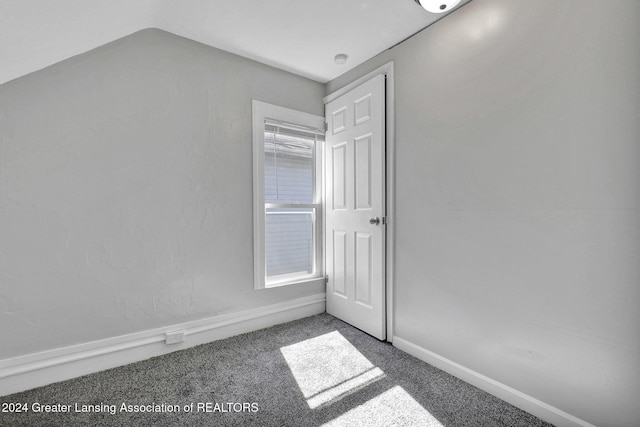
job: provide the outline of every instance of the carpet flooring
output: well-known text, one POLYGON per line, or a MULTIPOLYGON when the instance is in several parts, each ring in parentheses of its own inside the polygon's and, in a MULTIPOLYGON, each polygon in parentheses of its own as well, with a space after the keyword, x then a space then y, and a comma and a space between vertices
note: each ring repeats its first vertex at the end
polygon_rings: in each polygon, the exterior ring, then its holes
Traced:
POLYGON ((26 403, 30 411, 24 413, 0 413, 0 426, 344 426, 406 426, 437 427, 441 426, 534 427, 551 425, 515 407, 358 330, 326 313, 315 316, 172 353, 136 363, 0 398, 0 402, 26 403))

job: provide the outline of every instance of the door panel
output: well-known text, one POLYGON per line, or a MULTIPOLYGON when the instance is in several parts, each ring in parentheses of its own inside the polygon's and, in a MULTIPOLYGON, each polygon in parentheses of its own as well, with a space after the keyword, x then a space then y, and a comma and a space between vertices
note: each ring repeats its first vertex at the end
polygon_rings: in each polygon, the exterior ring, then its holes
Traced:
POLYGON ((333 284, 333 293, 343 298, 347 298, 347 293, 345 283, 346 282, 345 277, 347 269, 347 232, 340 230, 333 230, 333 240, 332 245, 333 253, 332 272, 334 277, 333 284))
POLYGON ((384 75, 378 75, 326 105, 327 129, 325 157, 326 197, 326 269, 328 277, 327 290, 327 312, 380 339, 384 339, 386 335, 385 320, 385 218, 384 93, 384 75))
POLYGON ((371 196, 371 133, 355 139, 355 209, 372 209, 371 196))
POLYGON ((347 195, 346 178, 347 142, 343 142, 335 144, 331 147, 332 157, 331 181, 334 183, 333 185, 330 199, 332 200, 332 210, 346 210, 347 206, 346 195, 347 195))
POLYGON ((373 236, 369 233, 356 232, 355 243, 355 274, 356 288, 355 301, 359 304, 371 309, 372 281, 371 274, 372 260, 373 256, 372 251, 372 242, 373 236))

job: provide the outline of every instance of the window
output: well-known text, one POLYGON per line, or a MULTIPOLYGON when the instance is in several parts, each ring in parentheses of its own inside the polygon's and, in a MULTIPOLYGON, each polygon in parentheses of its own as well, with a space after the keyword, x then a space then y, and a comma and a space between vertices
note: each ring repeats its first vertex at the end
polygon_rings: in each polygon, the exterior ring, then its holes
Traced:
POLYGON ((324 118, 254 100, 253 105, 254 206, 254 288, 259 289, 322 279, 321 224, 321 197, 322 143, 324 139, 324 118))

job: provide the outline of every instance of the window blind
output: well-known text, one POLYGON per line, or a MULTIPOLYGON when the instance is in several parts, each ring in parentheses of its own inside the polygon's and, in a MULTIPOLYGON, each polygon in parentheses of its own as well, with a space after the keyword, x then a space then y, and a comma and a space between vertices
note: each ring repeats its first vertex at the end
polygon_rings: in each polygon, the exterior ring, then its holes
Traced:
POLYGON ((317 143, 322 140, 323 136, 318 134, 312 129, 286 127, 265 122, 264 145, 265 203, 304 204, 313 203, 315 180, 315 148, 317 143))
POLYGON ((316 146, 324 137, 320 130, 307 128, 275 121, 265 121, 264 142, 265 234, 266 277, 270 277, 294 274, 311 274, 314 270, 314 226, 317 207, 313 206, 315 195, 316 146))

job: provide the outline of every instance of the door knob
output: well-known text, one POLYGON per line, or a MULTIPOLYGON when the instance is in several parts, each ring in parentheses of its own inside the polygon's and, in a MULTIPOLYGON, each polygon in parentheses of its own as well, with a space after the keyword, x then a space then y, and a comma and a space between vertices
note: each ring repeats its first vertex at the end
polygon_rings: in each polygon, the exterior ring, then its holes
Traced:
POLYGON ((380 223, 380 217, 370 218, 369 223, 372 225, 379 225, 380 223))

